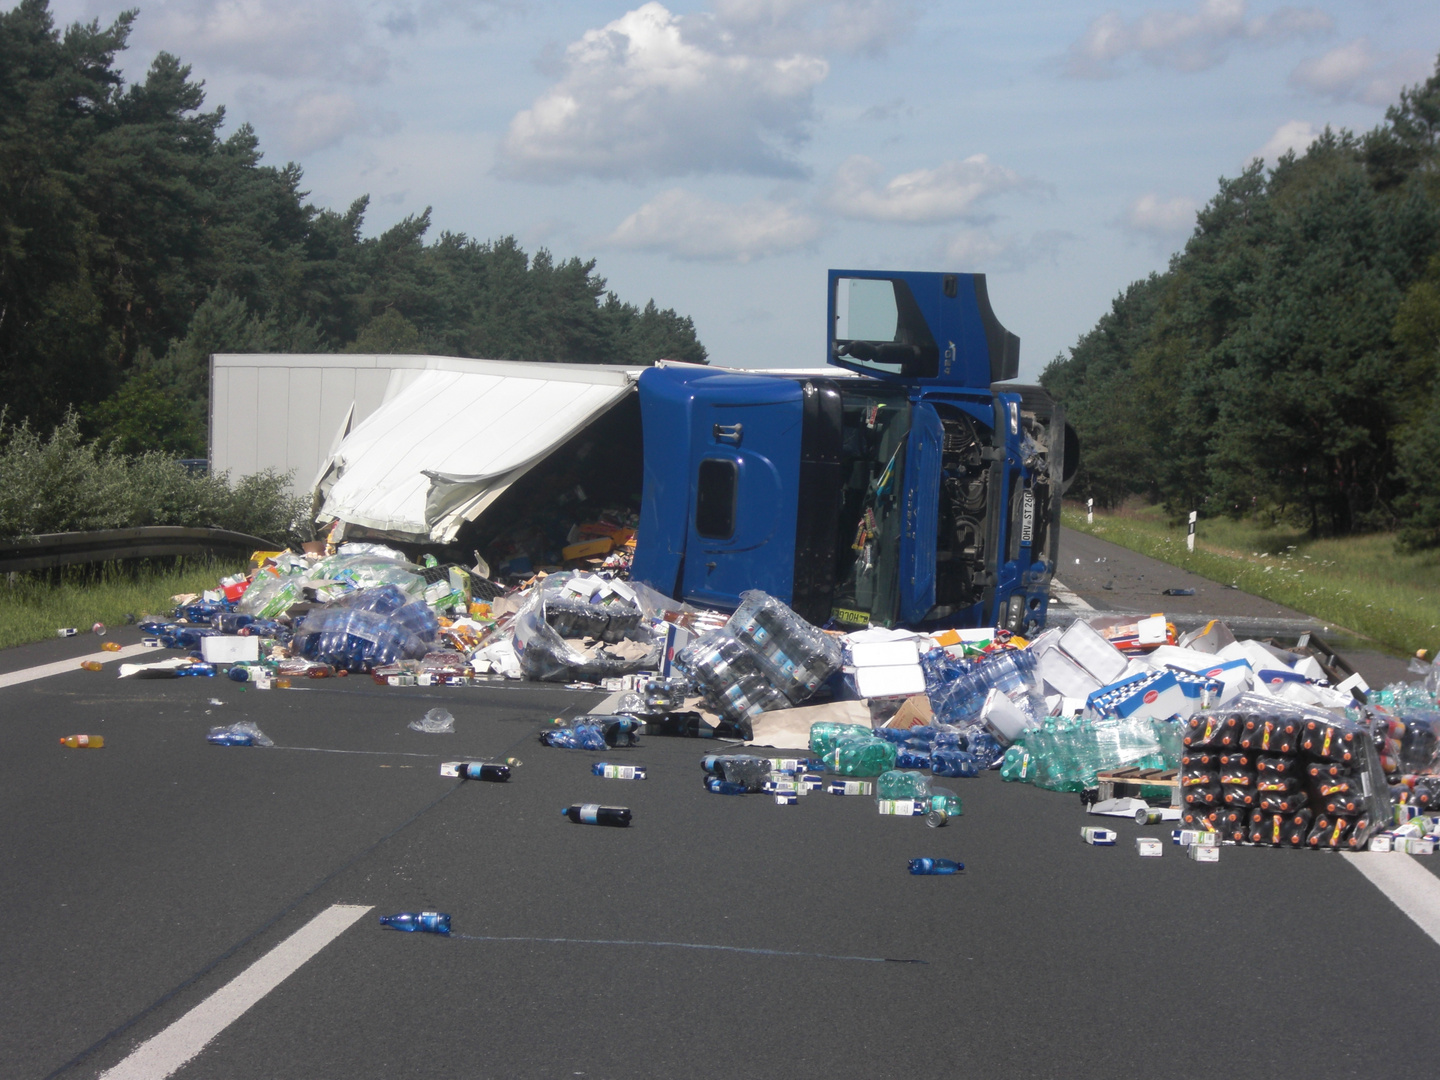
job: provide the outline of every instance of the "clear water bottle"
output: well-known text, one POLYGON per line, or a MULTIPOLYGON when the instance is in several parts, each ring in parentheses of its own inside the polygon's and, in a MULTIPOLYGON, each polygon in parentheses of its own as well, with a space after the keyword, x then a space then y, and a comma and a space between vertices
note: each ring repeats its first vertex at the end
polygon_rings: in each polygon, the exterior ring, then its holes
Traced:
POLYGON ((913 875, 954 875, 964 870, 964 864, 953 860, 923 857, 909 860, 909 872, 913 875))
POLYGON ((425 932, 449 936, 451 931, 450 924, 451 916, 447 913, 421 911, 423 912, 403 912, 391 915, 379 915, 379 921, 382 926, 407 932, 425 932))

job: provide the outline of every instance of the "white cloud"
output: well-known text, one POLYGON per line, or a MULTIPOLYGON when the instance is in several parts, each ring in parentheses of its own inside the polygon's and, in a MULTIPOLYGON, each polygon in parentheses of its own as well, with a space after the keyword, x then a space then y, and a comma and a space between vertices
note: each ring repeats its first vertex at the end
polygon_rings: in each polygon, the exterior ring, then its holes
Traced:
POLYGON ((305 0, 161 0, 145 6, 137 27, 144 39, 216 71, 225 70, 292 80, 321 76, 346 83, 372 84, 386 80, 394 60, 392 45, 396 37, 408 37, 451 21, 479 30, 503 0, 459 0, 445 5, 438 0, 305 0))
POLYGON ((275 114, 288 150, 291 154, 302 155, 335 145, 349 135, 393 131, 399 122, 389 113, 378 113, 363 106, 348 94, 334 92, 303 95, 289 102, 275 114))
POLYGON ((934 169, 922 169, 898 175, 882 184, 882 168, 875 160, 862 156, 852 156, 838 169, 827 200, 828 206, 842 216, 864 220, 926 224, 954 220, 965 216, 979 199, 1030 185, 1017 173, 993 163, 982 153, 961 161, 948 161, 934 169))
POLYGON ((1115 74, 1123 61, 1133 57, 1158 67, 1191 71, 1202 70, 1220 63, 1235 44, 1247 42, 1270 43, 1331 32, 1334 22, 1328 14, 1315 8, 1280 7, 1268 16, 1249 17, 1247 0, 1200 0, 1193 11, 1151 10, 1129 21, 1113 10, 1093 20, 1081 38, 1070 46, 1065 72, 1077 77, 1104 77, 1115 74))
POLYGON ((942 238, 936 247, 935 258, 939 267, 947 271, 970 272, 1015 272, 1041 260, 1055 261, 1060 247, 1076 239, 1072 234, 1059 230, 1044 231, 1034 234, 1027 240, 1014 236, 1000 236, 988 229, 968 229, 942 238))
POLYGON ((1395 102, 1402 87, 1425 80, 1431 71, 1426 55, 1414 50, 1395 55, 1377 53, 1364 36, 1324 54, 1301 62, 1290 75, 1290 85, 1337 101, 1352 100, 1375 106, 1385 106, 1395 102))
POLYGON ((1154 193, 1148 193, 1131 202, 1123 218, 1123 224, 1128 228, 1156 239, 1165 239, 1187 234, 1194 226, 1198 208, 1196 203, 1188 197, 1180 196, 1163 199, 1154 193))
POLYGON ((1291 120, 1278 127, 1266 144, 1250 155, 1248 160, 1259 158, 1272 166, 1287 152, 1293 152, 1298 156, 1303 156, 1310 145, 1320 134, 1309 121, 1291 120))
POLYGON ((788 252, 812 245, 823 233, 822 223, 787 204, 758 198, 740 205, 720 203, 679 188, 662 193, 625 219, 606 240, 617 247, 662 251, 681 259, 747 263, 755 259, 788 252))
POLYGON ((658 2, 650 2, 597 30, 590 30, 566 49, 561 80, 513 118, 501 146, 502 174, 519 179, 561 181, 579 173, 614 179, 726 172, 776 176, 804 175, 791 152, 806 139, 813 111, 812 91, 829 73, 824 58, 803 53, 766 56, 745 53, 728 35, 692 33, 693 23, 676 16, 658 2))
POLYGON ((714 22, 749 52, 770 54, 800 50, 878 55, 910 32, 917 16, 916 5, 908 0, 714 0, 714 22))

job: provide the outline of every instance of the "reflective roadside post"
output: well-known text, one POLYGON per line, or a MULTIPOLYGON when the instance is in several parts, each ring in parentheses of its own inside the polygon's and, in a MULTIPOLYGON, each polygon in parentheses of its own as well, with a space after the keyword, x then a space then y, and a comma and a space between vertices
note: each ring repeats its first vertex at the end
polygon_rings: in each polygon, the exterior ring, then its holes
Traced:
POLYGON ((1187 550, 1193 554, 1194 549, 1196 524, 1198 513, 1197 511, 1190 511, 1188 522, 1187 545, 1187 550))
POLYGON ((1087 498, 1087 524, 1093 524, 1093 498, 1087 498))

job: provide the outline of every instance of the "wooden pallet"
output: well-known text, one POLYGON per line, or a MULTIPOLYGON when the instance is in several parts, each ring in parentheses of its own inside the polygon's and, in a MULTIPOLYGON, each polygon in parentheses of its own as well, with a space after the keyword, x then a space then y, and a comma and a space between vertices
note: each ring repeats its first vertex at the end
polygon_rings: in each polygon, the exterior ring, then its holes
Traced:
POLYGON ((1167 787, 1172 789, 1171 805, 1179 805, 1180 785, 1177 770, 1126 768, 1125 769, 1103 770, 1097 773, 1098 799, 1102 801, 1115 797, 1117 787, 1128 787, 1152 786, 1167 787))

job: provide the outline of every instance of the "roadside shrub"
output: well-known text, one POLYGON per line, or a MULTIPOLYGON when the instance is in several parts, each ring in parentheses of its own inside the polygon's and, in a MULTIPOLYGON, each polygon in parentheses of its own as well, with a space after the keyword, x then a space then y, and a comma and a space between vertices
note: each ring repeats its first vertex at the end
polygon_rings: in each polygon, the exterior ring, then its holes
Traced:
POLYGON ((223 528, 255 535, 278 544, 297 542, 305 537, 310 499, 291 493, 289 477, 269 470, 241 478, 232 489, 228 474, 193 475, 178 459, 156 451, 130 456, 85 440, 73 412, 45 438, 23 423, 11 426, 0 409, 0 537, 9 538, 45 533, 167 525, 223 528))

